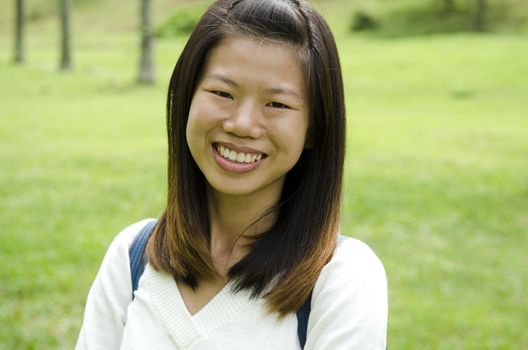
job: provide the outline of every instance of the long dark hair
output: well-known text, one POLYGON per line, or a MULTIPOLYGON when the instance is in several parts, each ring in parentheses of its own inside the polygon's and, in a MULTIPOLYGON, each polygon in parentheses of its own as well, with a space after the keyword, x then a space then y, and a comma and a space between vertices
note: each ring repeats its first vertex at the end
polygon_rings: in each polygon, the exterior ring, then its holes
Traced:
POLYGON ((210 236, 205 179, 192 157, 186 141, 186 128, 191 101, 209 52, 219 45, 220 41, 230 35, 244 35, 293 45, 299 49, 306 80, 309 105, 309 119, 308 146, 303 152, 298 162, 287 174, 280 200, 275 208, 277 219, 271 228, 256 237, 248 254, 230 269, 228 273, 237 290, 249 289, 254 297, 264 294, 270 310, 283 316, 298 309, 304 302, 313 288, 320 272, 334 251, 339 224, 340 201, 345 145, 345 111, 341 70, 335 40, 325 20, 311 7, 302 0, 221 0, 214 3, 202 17, 190 37, 175 67, 170 82, 167 101, 167 124, 169 155, 168 164, 168 204, 149 242, 147 252, 149 261, 155 269, 169 273, 176 279, 196 289, 201 280, 216 276, 209 250, 210 236))

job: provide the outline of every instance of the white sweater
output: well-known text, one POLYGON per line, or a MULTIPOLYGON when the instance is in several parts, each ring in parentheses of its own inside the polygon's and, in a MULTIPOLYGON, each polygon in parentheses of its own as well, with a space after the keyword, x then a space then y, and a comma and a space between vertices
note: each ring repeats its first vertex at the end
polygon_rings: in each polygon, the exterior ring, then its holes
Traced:
MULTIPOLYGON (((131 287, 128 248, 147 220, 143 220, 126 228, 114 239, 107 252, 87 298, 84 321, 75 349, 139 349, 160 350, 167 349, 218 350, 228 349, 261 350, 300 349, 297 333, 297 321, 295 312, 281 320, 267 313, 262 299, 252 299, 246 291, 232 293, 230 283, 196 314, 191 315, 186 308, 174 279, 167 274, 156 272, 148 263, 140 280, 134 299, 131 303, 131 287)), ((322 271, 314 288, 307 331, 306 350, 385 349, 388 306, 386 275, 382 264, 369 247, 355 239, 347 239, 339 246, 331 260, 322 271)))

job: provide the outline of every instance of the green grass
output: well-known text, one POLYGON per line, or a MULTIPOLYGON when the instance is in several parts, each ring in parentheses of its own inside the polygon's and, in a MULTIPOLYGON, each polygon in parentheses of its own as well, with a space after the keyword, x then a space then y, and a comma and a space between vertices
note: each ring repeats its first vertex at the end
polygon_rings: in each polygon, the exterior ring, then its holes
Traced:
POLYGON ((353 39, 341 41, 347 78, 350 140, 348 183, 345 199, 345 226, 354 234, 360 234, 378 249, 386 265, 390 283, 391 319, 389 338, 392 347, 404 349, 519 349, 528 347, 528 337, 520 325, 528 322, 525 287, 528 275, 525 262, 528 245, 528 135, 527 106, 523 101, 528 97, 527 68, 524 63, 528 55, 521 43, 525 38, 494 36, 450 36, 392 41, 358 41, 353 39))
MULTIPOLYGON (((528 349, 528 336, 524 328, 528 321, 526 252, 528 248, 528 48, 525 37, 510 35, 459 35, 389 40, 339 35, 339 41, 345 78, 348 113, 348 148, 346 168, 346 188, 343 200, 343 232, 369 242, 384 262, 389 277, 390 299, 389 349, 528 349)), ((74 72, 58 73, 54 22, 38 22, 29 27, 28 62, 24 67, 10 64, 11 41, 7 30, 0 31, 0 221, 2 225, 0 259, 0 349, 72 349, 81 323, 84 300, 108 244, 121 228, 141 218, 160 215, 165 197, 165 159, 164 100, 170 72, 182 46, 182 39, 157 42, 157 85, 145 88, 134 85, 138 44, 129 18, 114 22, 105 17, 93 31, 77 30, 74 72), (122 28, 109 34, 105 28, 122 28)), ((88 8, 85 15, 79 14, 76 23, 89 23, 96 9, 88 8)))

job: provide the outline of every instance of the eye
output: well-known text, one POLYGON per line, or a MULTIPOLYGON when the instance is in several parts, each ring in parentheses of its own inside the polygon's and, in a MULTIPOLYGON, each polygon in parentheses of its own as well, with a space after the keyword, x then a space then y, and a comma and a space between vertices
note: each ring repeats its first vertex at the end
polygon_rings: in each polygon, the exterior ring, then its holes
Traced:
POLYGON ((290 107, 282 103, 278 102, 271 102, 267 104, 267 106, 273 108, 286 109, 290 109, 290 107))
POLYGON ((222 91, 216 91, 214 90, 209 92, 220 97, 225 98, 233 99, 232 95, 226 92, 222 91))

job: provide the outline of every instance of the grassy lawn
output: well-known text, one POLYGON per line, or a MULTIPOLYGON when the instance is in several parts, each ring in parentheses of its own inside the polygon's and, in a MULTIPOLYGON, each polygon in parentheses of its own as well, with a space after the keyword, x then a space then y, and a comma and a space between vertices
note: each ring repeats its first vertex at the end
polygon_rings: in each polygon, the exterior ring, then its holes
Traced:
MULTIPOLYGON (((366 241, 381 257, 388 273, 390 293, 389 349, 528 349, 528 309, 526 252, 528 248, 528 55, 526 37, 511 35, 458 35, 387 40, 364 37, 338 36, 346 82, 349 133, 343 213, 343 232, 366 241)), ((75 70, 69 73, 57 73, 56 26, 48 21, 31 25, 28 40, 28 62, 24 67, 10 64, 11 44, 9 28, 0 17, 0 221, 2 228, 0 244, 0 349, 72 349, 82 320, 84 300, 108 244, 121 228, 139 219, 159 215, 164 205, 166 148, 164 112, 165 94, 170 72, 184 41, 164 40, 156 43, 157 84, 151 88, 134 86, 138 45, 131 23, 110 21, 88 32, 94 9, 87 8, 76 33, 75 70)))

